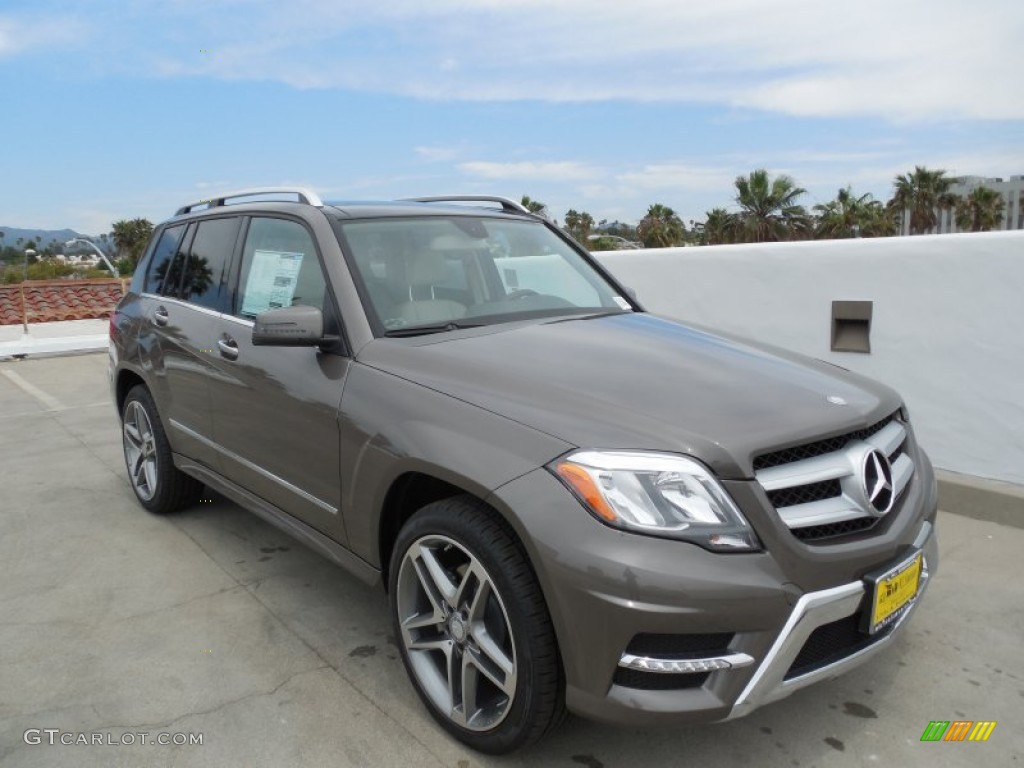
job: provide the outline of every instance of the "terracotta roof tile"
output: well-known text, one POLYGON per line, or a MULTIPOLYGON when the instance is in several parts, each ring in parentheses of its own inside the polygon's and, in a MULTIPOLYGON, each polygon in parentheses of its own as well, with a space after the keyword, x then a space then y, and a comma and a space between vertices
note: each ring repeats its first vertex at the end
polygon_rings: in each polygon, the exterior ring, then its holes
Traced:
MULTIPOLYGON (((31 281, 24 284, 24 300, 27 305, 28 321, 32 323, 74 319, 95 319, 108 317, 122 295, 122 282, 117 279, 92 279, 88 280, 67 280, 31 281)), ((21 324, 23 316, 22 297, 22 284, 0 286, 0 325, 21 324)))

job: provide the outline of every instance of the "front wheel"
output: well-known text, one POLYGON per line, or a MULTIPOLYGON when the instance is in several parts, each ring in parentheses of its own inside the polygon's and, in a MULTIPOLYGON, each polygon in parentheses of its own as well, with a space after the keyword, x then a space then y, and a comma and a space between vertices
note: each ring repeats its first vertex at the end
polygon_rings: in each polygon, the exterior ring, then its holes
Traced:
POLYGON ((391 563, 389 583, 394 627, 406 669, 433 717, 458 740, 479 751, 495 754, 506 753, 537 740, 564 717, 564 681, 553 630, 541 591, 520 544, 493 510, 469 497, 458 497, 429 504, 413 516, 399 534, 391 563))

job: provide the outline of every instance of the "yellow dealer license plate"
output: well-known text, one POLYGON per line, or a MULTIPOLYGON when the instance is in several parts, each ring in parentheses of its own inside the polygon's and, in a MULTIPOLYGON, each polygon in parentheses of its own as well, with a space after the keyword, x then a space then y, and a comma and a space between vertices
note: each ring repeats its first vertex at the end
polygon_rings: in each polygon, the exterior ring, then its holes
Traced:
POLYGON ((887 625, 894 617, 897 612, 915 598, 918 593, 922 563, 922 553, 918 552, 899 565, 880 574, 867 579, 869 585, 873 585, 872 606, 870 621, 868 628, 869 634, 874 634, 887 625))

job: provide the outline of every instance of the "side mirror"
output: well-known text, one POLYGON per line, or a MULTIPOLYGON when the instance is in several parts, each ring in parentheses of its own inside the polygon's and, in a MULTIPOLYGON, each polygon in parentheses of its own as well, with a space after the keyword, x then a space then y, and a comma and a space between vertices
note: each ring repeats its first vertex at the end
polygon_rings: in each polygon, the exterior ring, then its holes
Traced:
POLYGON ((257 346, 318 346, 328 341, 324 336, 322 311, 318 308, 306 306, 294 306, 268 310, 257 315, 252 333, 252 345, 257 346))

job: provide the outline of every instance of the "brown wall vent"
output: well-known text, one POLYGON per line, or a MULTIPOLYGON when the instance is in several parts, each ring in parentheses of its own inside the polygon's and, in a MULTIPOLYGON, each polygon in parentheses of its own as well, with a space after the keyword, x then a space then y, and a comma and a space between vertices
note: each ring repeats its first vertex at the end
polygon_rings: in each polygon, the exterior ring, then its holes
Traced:
POLYGON ((831 325, 831 351, 870 353, 870 335, 873 306, 873 301, 861 301, 837 300, 832 302, 831 325))

